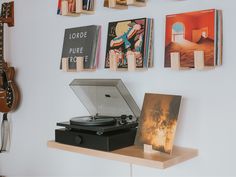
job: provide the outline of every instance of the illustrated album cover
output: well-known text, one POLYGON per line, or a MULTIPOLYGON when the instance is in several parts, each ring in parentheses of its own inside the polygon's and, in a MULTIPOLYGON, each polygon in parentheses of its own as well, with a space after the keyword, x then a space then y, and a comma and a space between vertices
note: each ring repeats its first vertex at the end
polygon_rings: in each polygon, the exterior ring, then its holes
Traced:
POLYGON ((194 68, 194 51, 204 51, 204 65, 212 67, 223 64, 222 63, 222 11, 214 9, 209 9, 211 10, 206 10, 170 15, 166 15, 166 26, 165 49, 165 67, 171 67, 171 61, 170 57, 172 52, 178 52, 180 56, 180 67, 194 68))
POLYGON ((128 69, 127 52, 131 52, 134 54, 136 62, 136 68, 145 68, 152 67, 153 65, 152 39, 153 37, 153 19, 145 18, 141 18, 139 19, 126 20, 122 21, 110 22, 108 26, 107 45, 106 49, 105 68, 110 68, 110 59, 115 57, 117 64, 118 68, 123 69, 128 69))

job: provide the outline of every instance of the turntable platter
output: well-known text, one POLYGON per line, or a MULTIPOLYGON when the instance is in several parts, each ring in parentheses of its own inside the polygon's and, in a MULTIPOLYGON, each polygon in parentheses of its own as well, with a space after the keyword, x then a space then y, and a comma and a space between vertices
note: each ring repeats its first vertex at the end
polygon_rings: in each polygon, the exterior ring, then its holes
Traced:
POLYGON ((101 126, 114 125, 116 122, 117 121, 113 118, 101 117, 97 118, 97 117, 95 118, 91 116, 87 116, 85 117, 75 117, 71 119, 70 120, 70 124, 73 125, 90 126, 101 126))

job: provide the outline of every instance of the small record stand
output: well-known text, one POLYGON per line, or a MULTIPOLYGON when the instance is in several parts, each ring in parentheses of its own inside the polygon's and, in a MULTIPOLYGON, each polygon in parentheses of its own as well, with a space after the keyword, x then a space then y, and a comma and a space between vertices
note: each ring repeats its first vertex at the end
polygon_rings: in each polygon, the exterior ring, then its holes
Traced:
POLYGON ((170 68, 173 70, 184 70, 195 69, 200 71, 204 71, 208 70, 213 69, 217 66, 223 65, 221 60, 219 65, 211 66, 207 66, 205 65, 204 56, 204 51, 202 50, 195 50, 194 52, 193 50, 194 61, 193 59, 194 64, 193 68, 187 67, 182 67, 181 64, 181 56, 180 52, 171 52, 170 55, 170 68))
MULTIPOLYGON (((84 57, 76 57, 76 69, 70 69, 69 66, 69 58, 62 58, 62 71, 67 72, 74 72, 85 71, 84 67, 84 57)), ((88 70, 88 69, 86 71, 93 71, 96 69, 90 69, 88 70)))
MULTIPOLYGON (((136 67, 136 60, 134 52, 130 51, 128 52, 127 53, 127 58, 128 66, 128 70, 126 71, 137 71, 138 69, 136 67)), ((115 71, 122 70, 122 71, 125 69, 120 69, 119 70, 117 61, 118 55, 113 52, 110 52, 109 56, 110 68, 111 71, 115 71)), ((139 71, 144 70, 142 71, 146 70, 143 68, 141 69, 139 69, 139 71)))
MULTIPOLYGON (((214 69, 214 66, 205 66, 204 59, 204 51, 202 50, 195 50, 194 52, 193 50, 194 62, 194 69, 199 70, 205 70, 214 69)), ((170 57, 171 69, 174 70, 188 70, 192 68, 186 67, 182 67, 181 65, 180 56, 180 52, 172 52, 171 54, 170 52, 170 57)))

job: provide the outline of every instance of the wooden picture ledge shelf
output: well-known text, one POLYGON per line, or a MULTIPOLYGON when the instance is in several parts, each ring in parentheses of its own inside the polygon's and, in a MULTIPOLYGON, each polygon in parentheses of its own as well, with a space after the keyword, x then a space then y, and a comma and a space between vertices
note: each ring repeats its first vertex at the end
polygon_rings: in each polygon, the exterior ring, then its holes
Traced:
POLYGON ((176 146, 174 147, 172 155, 169 155, 157 152, 155 153, 144 153, 143 148, 135 146, 132 146, 117 150, 109 152, 101 151, 74 146, 58 143, 54 141, 48 141, 47 145, 48 147, 67 151, 72 152, 83 154, 96 157, 124 162, 131 164, 139 165, 144 166, 162 169, 173 166, 182 162, 186 161, 195 157, 198 155, 198 150, 194 149, 179 147, 176 146))

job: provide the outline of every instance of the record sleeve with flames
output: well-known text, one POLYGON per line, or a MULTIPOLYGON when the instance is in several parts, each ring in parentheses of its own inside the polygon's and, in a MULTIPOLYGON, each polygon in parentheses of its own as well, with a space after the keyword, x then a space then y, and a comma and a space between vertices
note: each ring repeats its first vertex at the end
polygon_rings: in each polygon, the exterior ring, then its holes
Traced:
POLYGON ((141 145, 145 144, 152 145, 153 149, 162 152, 166 153, 171 154, 173 146, 174 139, 177 123, 180 106, 181 100, 182 97, 177 95, 170 95, 156 94, 146 93, 144 99, 142 110, 140 118, 138 130, 135 141, 135 145, 141 145))

